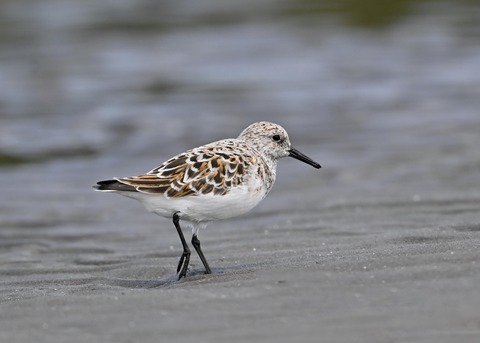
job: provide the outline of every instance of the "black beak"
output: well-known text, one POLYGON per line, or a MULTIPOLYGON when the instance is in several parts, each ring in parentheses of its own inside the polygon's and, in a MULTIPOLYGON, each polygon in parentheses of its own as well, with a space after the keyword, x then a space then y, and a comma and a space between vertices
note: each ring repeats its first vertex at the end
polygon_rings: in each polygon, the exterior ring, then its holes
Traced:
POLYGON ((289 156, 308 164, 318 169, 322 167, 316 162, 312 160, 312 159, 293 148, 292 147, 289 151, 289 156))

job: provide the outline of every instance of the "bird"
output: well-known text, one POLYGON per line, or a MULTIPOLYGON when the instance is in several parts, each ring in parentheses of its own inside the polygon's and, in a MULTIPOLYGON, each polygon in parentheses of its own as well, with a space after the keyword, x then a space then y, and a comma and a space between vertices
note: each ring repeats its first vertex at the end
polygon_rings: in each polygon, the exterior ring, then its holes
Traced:
POLYGON ((211 274, 212 271, 202 251, 198 236, 200 229, 204 229, 208 223, 241 215, 249 211, 262 201, 272 188, 276 178, 277 163, 281 158, 290 157, 301 161, 317 169, 321 168, 319 163, 292 147, 287 131, 280 125, 265 121, 253 123, 243 130, 237 138, 224 139, 188 150, 169 159, 159 166, 144 174, 130 177, 115 177, 111 179, 97 182, 93 187, 97 191, 115 193, 138 200, 147 210, 165 218, 171 218, 181 241, 183 252, 178 263, 176 276, 178 280, 186 277, 191 253, 180 224, 181 220, 191 224, 192 230, 191 242, 205 268, 205 274, 211 274))

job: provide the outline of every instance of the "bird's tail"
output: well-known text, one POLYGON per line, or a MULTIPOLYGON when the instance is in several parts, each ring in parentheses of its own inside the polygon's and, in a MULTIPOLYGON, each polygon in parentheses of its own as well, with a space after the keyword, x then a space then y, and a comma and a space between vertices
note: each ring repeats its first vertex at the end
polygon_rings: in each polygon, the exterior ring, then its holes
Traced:
POLYGON ((136 191, 136 188, 122 183, 117 180, 113 179, 115 180, 107 180, 96 182, 98 183, 92 187, 97 191, 106 191, 104 192, 113 191, 136 191))

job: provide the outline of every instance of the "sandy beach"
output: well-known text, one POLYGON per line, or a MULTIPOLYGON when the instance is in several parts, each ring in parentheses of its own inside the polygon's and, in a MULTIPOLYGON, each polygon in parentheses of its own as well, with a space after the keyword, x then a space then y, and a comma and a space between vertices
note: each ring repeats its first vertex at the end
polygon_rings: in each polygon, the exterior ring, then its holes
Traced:
MULTIPOLYGON (((201 234, 204 251, 213 269, 213 275, 205 275, 199 258, 193 254, 189 277, 176 283, 174 273, 181 246, 170 221, 149 214, 133 201, 117 196, 94 193, 87 184, 62 207, 70 196, 63 185, 70 182, 68 177, 56 178, 59 188, 47 197, 54 202, 48 221, 42 222, 29 221, 28 215, 18 213, 18 222, 5 223, 2 231, 1 342, 80 342, 85 340, 118 342, 191 341, 210 342, 254 340, 260 342, 288 341, 321 342, 474 342, 479 336, 479 294, 480 198, 475 189, 474 175, 467 172, 459 179, 458 169, 468 170, 476 143, 455 155, 459 163, 447 171, 429 166, 409 182, 388 183, 375 191, 335 184, 344 171, 316 171, 294 162, 281 163, 280 167, 302 174, 301 180, 282 176, 269 198, 249 215, 213 224, 201 234), (425 179, 437 180, 439 191, 418 192, 425 179)), ((365 184, 373 184, 375 178, 384 179, 395 172, 371 163, 349 173, 349 179, 365 178, 365 184)), ((34 192, 29 198, 29 208, 44 194, 34 192)), ((444 161, 447 156, 424 153, 433 161, 444 161)), ((36 173, 32 181, 37 182, 47 174, 36 173)), ((16 170, 17 178, 24 179, 23 170, 16 170)), ((25 201, 22 194, 11 205, 25 201)), ((53 177, 47 178, 46 184, 54 184, 53 177)))

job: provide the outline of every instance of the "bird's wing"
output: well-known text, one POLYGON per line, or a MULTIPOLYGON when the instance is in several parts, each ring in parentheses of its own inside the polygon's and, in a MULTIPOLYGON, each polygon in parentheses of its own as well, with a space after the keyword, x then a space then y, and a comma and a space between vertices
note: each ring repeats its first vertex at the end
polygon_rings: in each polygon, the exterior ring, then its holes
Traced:
POLYGON ((116 178, 120 183, 134 187, 140 192, 150 194, 163 194, 170 198, 178 198, 203 194, 225 195, 233 188, 242 184, 248 166, 255 162, 255 157, 237 149, 212 144, 194 149, 171 158, 160 166, 145 174, 139 176, 122 178, 116 178))

